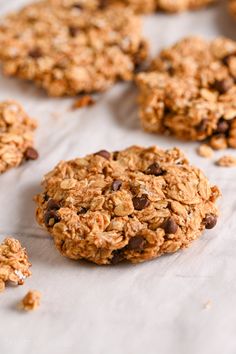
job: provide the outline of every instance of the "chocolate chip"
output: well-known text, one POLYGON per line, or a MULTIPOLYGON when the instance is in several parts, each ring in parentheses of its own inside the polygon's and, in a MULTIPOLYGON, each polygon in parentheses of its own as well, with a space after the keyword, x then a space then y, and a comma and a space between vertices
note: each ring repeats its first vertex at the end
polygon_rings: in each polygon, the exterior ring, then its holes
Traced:
POLYGON ((217 127, 217 133, 223 134, 227 132, 229 130, 230 126, 228 122, 222 119, 218 122, 217 127))
POLYGON ((146 194, 144 194, 140 197, 135 197, 132 199, 133 205, 135 210, 140 210, 138 211, 142 210, 150 205, 150 202, 146 194))
POLYGON ((214 228, 217 223, 217 216, 210 214, 208 216, 207 214, 203 221, 204 224, 206 229, 210 229, 214 228))
POLYGON ((236 51, 235 53, 231 53, 222 58, 222 61, 224 65, 228 66, 229 64, 230 59, 234 57, 236 57, 236 51))
POLYGON ((99 3, 99 7, 97 8, 102 9, 103 9, 107 7, 108 3, 108 1, 106 0, 100 0, 99 3))
POLYGON ((79 28, 77 27, 71 26, 68 28, 70 36, 72 37, 76 37, 79 31, 79 28))
POLYGON ((121 250, 116 250, 112 252, 113 258, 111 260, 111 264, 115 265, 117 264, 123 260, 124 260, 124 256, 123 249, 119 249, 121 250))
POLYGON ((152 164, 146 169, 145 174, 150 175, 152 175, 159 176, 163 174, 163 172, 161 168, 158 163, 154 163, 152 164))
POLYGON ((197 132, 202 133, 206 131, 208 124, 208 119, 204 118, 196 127, 197 132))
POLYGON ((170 217, 164 222, 163 227, 164 229, 166 234, 175 234, 177 231, 178 230, 178 226, 173 217, 170 217))
POLYGON ((224 79, 222 80, 214 80, 216 81, 212 84, 212 88, 216 90, 221 94, 224 94, 232 87, 233 83, 231 79, 224 79))
POLYGON ((114 153, 113 151, 113 160, 116 161, 118 159, 119 151, 115 151, 114 153))
POLYGON ((87 208, 81 207, 79 211, 78 210, 77 215, 85 214, 88 210, 87 208))
POLYGON ((31 58, 35 59, 39 59, 38 58, 42 57, 42 52, 40 48, 34 48, 28 52, 28 54, 31 58))
POLYGON ((60 206, 58 202, 53 199, 50 199, 47 204, 47 208, 48 212, 50 210, 59 210, 60 208, 60 206))
POLYGON ((111 155, 110 154, 108 151, 104 150, 101 150, 99 151, 93 155, 97 155, 102 157, 108 160, 109 160, 111 155))
POLYGON ((60 217, 58 216, 57 211, 53 210, 48 210, 44 215, 44 221, 45 225, 49 227, 49 226, 53 226, 54 224, 59 222, 60 221, 60 217))
POLYGON ((113 191, 118 191, 122 185, 122 181, 120 180, 114 180, 111 187, 113 191))
POLYGON ((26 160, 36 160, 39 156, 38 151, 31 147, 28 147, 25 151, 24 156, 26 160))
POLYGON ((143 250, 146 243, 146 241, 144 237, 140 236, 134 236, 136 237, 132 237, 129 242, 127 246, 126 247, 127 250, 141 251, 143 250))

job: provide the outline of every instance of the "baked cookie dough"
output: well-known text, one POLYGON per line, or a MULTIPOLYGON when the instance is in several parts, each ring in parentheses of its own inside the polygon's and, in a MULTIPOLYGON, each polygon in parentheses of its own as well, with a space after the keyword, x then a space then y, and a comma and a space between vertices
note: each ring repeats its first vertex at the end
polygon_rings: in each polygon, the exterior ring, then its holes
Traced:
POLYGON ((184 11, 190 9, 195 9, 211 4, 217 0, 145 0, 147 1, 139 0, 105 0, 105 3, 110 4, 121 5, 131 7, 135 12, 140 13, 145 13, 152 12, 157 10, 169 12, 179 12, 184 11))
POLYGON ((39 291, 35 290, 31 290, 27 292, 27 293, 21 301, 19 305, 19 308, 25 311, 33 311, 37 309, 40 305, 41 298, 41 294, 39 291))
POLYGON ((208 180, 198 168, 190 166, 182 152, 176 148, 164 151, 156 147, 145 148, 134 146, 122 151, 111 153, 105 150, 100 151, 95 154, 69 161, 62 161, 49 173, 45 176, 42 184, 43 192, 35 197, 37 205, 36 218, 39 224, 49 231, 54 239, 55 245, 62 255, 76 260, 85 259, 98 264, 115 264, 123 260, 135 263, 153 259, 166 253, 171 253, 188 246, 191 242, 201 235, 204 230, 212 228, 216 225, 218 213, 215 203, 219 195, 219 189, 215 186, 210 186, 208 180))
POLYGON ((228 5, 230 13, 234 16, 235 20, 236 18, 236 0, 228 0, 228 5))
POLYGON ((20 104, 15 101, 5 101, 0 103, 0 174, 11 168, 19 166, 23 161, 28 160, 33 160, 37 159, 38 155, 37 151, 33 147, 33 133, 37 126, 36 122, 27 115, 20 104))
POLYGON ((193 140, 208 140, 212 148, 219 149, 230 147, 236 148, 236 42, 225 38, 218 38, 210 42, 200 38, 192 37, 182 40, 173 46, 162 51, 152 64, 149 72, 144 72, 137 75, 137 82, 139 89, 140 117, 143 128, 150 132, 168 134, 172 134, 182 139, 193 140))
POLYGON ((0 26, 0 61, 3 67, 3 72, 9 76, 13 76, 32 81, 47 91, 48 95, 55 96, 76 95, 80 93, 87 93, 104 91, 118 80, 131 80, 136 67, 147 57, 147 45, 141 36, 141 19, 133 14, 132 10, 119 8, 96 9, 96 2, 51 0, 35 3, 27 6, 18 12, 11 14, 3 20, 0 26))
POLYGON ((28 258, 26 251, 21 245, 19 241, 11 237, 7 237, 0 245, 0 293, 5 289, 5 284, 8 282, 12 282, 16 284, 20 285, 24 284, 24 280, 31 275, 30 269, 31 265, 28 258))

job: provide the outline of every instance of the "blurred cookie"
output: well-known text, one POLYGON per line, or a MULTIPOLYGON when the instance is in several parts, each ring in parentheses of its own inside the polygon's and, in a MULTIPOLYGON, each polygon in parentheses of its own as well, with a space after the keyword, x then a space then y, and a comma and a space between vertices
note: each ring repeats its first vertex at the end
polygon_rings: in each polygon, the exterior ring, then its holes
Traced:
POLYGON ((133 14, 131 10, 119 8, 113 8, 101 9, 95 1, 69 1, 49 0, 31 4, 19 11, 8 16, 1 22, 0 29, 0 61, 3 67, 3 71, 6 75, 13 76, 32 81, 47 91, 49 95, 54 96, 76 95, 80 93, 90 93, 96 91, 104 91, 118 80, 131 80, 137 65, 146 58, 147 52, 146 42, 141 38, 141 19, 133 14))
POLYGON ((33 147, 33 133, 37 126, 36 121, 30 118, 25 112, 20 104, 15 101, 5 101, 0 103, 0 174, 11 168, 19 166, 23 161, 28 160, 34 160, 38 158, 38 153, 33 147))
POLYGON ((141 73, 136 77, 139 90, 140 116, 143 128, 148 131, 156 133, 172 134, 182 139, 193 140, 203 140, 208 139, 212 148, 217 149, 223 149, 229 146, 236 148, 236 42, 226 38, 220 38, 210 41, 194 37, 190 37, 182 40, 169 48, 163 50, 153 62, 148 72, 141 73))

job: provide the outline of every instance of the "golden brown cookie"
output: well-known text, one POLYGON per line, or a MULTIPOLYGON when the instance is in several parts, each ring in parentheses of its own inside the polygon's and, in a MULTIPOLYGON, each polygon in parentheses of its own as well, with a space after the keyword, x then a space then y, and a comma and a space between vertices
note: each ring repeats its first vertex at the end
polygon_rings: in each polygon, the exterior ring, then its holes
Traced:
POLYGON ((0 292, 4 290, 6 282, 12 282, 16 284, 20 285, 24 284, 24 280, 32 274, 29 269, 31 266, 25 248, 22 247, 19 241, 11 237, 7 237, 0 245, 0 292))
POLYGON ((0 103, 0 174, 11 168, 19 166, 23 161, 28 160, 34 160, 38 158, 38 153, 33 147, 33 133, 37 126, 36 121, 30 118, 25 112, 20 104, 15 101, 5 101, 0 103))
POLYGON ((156 147, 145 148, 134 146, 122 151, 111 153, 105 150, 100 151, 95 154, 69 161, 62 161, 49 173, 45 176, 42 184, 43 192, 36 196, 37 209, 36 216, 38 223, 46 229, 53 236, 56 247, 62 255, 76 260, 85 259, 98 264, 115 264, 123 260, 137 263, 152 259, 167 253, 171 253, 186 247, 194 240, 200 236, 205 229, 213 228, 217 222, 218 212, 215 202, 219 195, 218 187, 210 185, 207 179, 199 169, 190 165, 181 151, 176 148, 164 151, 156 147))
POLYGON ((148 72, 140 73, 137 77, 137 82, 139 89, 140 117, 143 128, 147 131, 157 133, 172 134, 182 139, 193 140, 203 140, 208 139, 212 148, 217 149, 223 149, 229 146, 236 148, 236 42, 225 38, 218 38, 212 41, 207 41, 200 38, 190 37, 182 40, 171 47, 163 50, 153 62, 148 72))
POLYGON ((6 17, 0 26, 0 61, 3 67, 3 71, 6 75, 32 81, 47 91, 49 95, 55 96, 76 95, 80 93, 87 93, 104 91, 118 80, 131 80, 136 66, 147 56, 147 46, 141 35, 141 19, 133 14, 130 9, 114 8, 100 9, 95 1, 69 1, 49 0, 31 4, 21 10, 6 17))

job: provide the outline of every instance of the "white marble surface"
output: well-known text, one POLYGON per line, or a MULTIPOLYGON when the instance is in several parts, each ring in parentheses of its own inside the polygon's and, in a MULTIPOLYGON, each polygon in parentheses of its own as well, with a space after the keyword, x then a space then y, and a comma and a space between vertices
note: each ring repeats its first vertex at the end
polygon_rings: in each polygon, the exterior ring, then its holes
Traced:
MULTIPOLYGON (((50 99, 32 85, 12 79, 0 77, 0 100, 11 98, 21 101, 28 112, 38 120, 40 125, 37 135, 37 146, 40 152, 40 159, 0 176, 0 238, 10 234, 18 237, 27 249, 33 265, 32 269, 33 275, 22 288, 9 287, 0 297, 0 354, 63 354, 70 353, 93 354, 235 354, 236 350, 236 222, 235 218, 236 204, 236 169, 219 169, 210 161, 198 157, 195 152, 196 144, 186 143, 147 134, 140 130, 135 102, 136 94, 134 87, 128 84, 119 84, 101 97, 96 105, 88 109, 70 112, 71 99, 50 99), (68 159, 104 148, 114 150, 122 148, 132 144, 148 145, 157 144, 163 147, 178 145, 187 153, 193 163, 201 166, 213 183, 218 183, 224 195, 220 202, 221 218, 216 228, 207 232, 187 250, 147 263, 135 266, 100 267, 81 262, 76 263, 60 256, 54 248, 52 240, 35 224, 33 196, 40 190, 40 179, 61 159, 68 159), (31 314, 20 313, 16 308, 16 304, 28 289, 38 289, 43 293, 41 309, 31 314), (211 304, 210 309, 204 309, 209 300, 211 304)), ((172 16, 154 15, 145 18, 145 32, 152 44, 153 55, 162 47, 185 35, 198 34, 213 37, 220 34, 236 38, 236 25, 226 13, 223 5, 198 12, 172 16)), ((17 0, 0 0, 1 14, 18 7, 27 1, 17 0)))

